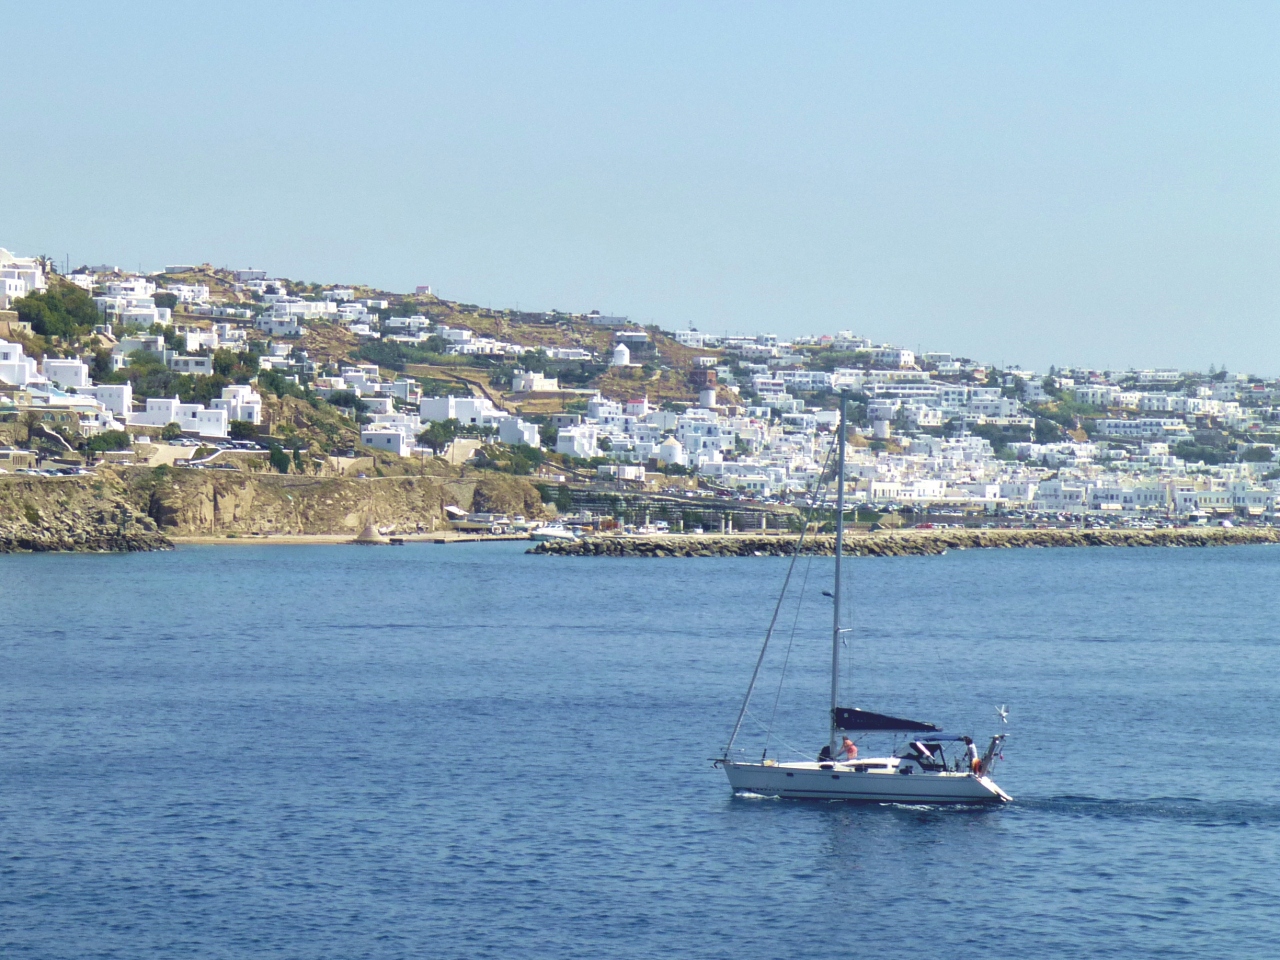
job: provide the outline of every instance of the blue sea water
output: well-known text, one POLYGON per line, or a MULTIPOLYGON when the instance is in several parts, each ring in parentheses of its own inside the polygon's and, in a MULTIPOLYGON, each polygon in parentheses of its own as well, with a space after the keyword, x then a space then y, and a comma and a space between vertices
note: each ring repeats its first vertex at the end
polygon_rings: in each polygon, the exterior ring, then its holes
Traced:
MULTIPOLYGON (((1017 801, 994 809, 940 809, 736 799, 710 761, 724 746, 785 569, 785 559, 591 560, 526 556, 520 543, 386 548, 233 545, 136 556, 0 557, 0 955, 7 958, 356 957, 878 957, 1272 957, 1280 955, 1280 652, 1276 617, 1277 549, 967 551, 939 557, 850 561, 849 701, 983 735, 996 729, 995 705, 1010 705, 1009 742, 995 776, 1017 801)), ((825 733, 829 560, 797 568, 804 604, 785 608, 743 743, 757 754, 772 714, 775 750, 816 748, 825 733), (789 642, 786 683, 776 681, 789 642)))

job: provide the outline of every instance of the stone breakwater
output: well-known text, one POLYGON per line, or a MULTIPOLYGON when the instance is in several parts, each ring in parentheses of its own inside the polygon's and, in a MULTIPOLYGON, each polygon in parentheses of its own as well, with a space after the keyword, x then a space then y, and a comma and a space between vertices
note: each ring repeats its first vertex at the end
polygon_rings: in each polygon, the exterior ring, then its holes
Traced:
MULTIPOLYGON (((1111 546, 1118 547, 1199 547, 1280 542, 1280 529, 1269 527, 1249 528, 1185 528, 1146 530, 1004 529, 956 529, 866 533, 847 532, 844 546, 848 556, 905 556, 938 555, 950 550, 1006 548, 1111 546)), ((538 543, 529 553, 569 556, 666 557, 789 556, 796 552, 797 536, 743 536, 680 535, 654 536, 587 536, 576 541, 550 541, 538 543)), ((833 534, 806 538, 804 551, 820 555, 833 555, 835 542, 833 534)))
POLYGON ((30 478, 14 476, 0 478, 0 553, 29 552, 130 552, 169 549, 173 544, 159 531, 155 522, 129 502, 119 481, 109 475, 104 477, 30 478))

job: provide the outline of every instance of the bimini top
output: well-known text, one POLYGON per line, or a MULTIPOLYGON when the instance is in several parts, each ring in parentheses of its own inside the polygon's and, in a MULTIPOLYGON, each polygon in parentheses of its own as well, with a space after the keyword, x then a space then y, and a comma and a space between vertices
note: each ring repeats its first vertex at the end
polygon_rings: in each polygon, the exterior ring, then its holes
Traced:
POLYGON ((835 708, 835 726, 842 731, 892 731, 915 732, 936 732, 942 728, 934 724, 899 718, 854 708, 835 708))

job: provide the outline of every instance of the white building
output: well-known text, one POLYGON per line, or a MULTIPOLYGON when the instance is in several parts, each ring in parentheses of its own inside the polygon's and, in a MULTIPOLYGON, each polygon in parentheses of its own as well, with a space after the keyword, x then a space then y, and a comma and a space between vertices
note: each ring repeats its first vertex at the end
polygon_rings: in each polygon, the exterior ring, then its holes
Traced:
POLYGON ((678 465, 683 466, 689 462, 684 445, 674 437, 668 437, 657 447, 656 458, 660 464, 678 465))
POLYGON ((915 356, 913 351, 900 348, 886 344, 875 348, 870 351, 872 361, 877 364, 897 368, 903 368, 915 366, 915 356))
POLYGON ((674 339, 680 344, 691 348, 700 349, 704 347, 707 338, 706 334, 693 330, 685 330, 683 331, 676 331, 673 335, 674 339))
POLYGON ((108 281, 103 287, 103 292, 105 296, 113 298, 146 299, 153 297, 156 290, 156 283, 144 277, 130 277, 108 281))
POLYGON ((212 356, 187 356, 175 355, 169 357, 167 363, 168 367, 175 372, 183 374, 208 376, 213 373, 212 356))
POLYGON ((624 344, 619 343, 614 347, 612 355, 611 366, 618 367, 625 367, 631 365, 630 349, 624 344))
POLYGON ((302 335, 303 329, 300 320, 295 316, 276 316, 270 313, 264 313, 256 319, 255 326, 261 331, 273 337, 296 337, 302 335))
POLYGON ((1118 387, 1106 384, 1092 384, 1088 385, 1078 385, 1071 389, 1076 400, 1081 403, 1085 403, 1105 408, 1115 404, 1121 392, 1118 387))
POLYGON ((1105 437, 1130 438, 1163 438, 1171 434, 1187 434, 1189 429, 1183 420, 1146 418, 1134 420, 1105 419, 1097 421, 1098 433, 1105 437))
POLYGON ((44 291, 47 286, 44 271, 37 258, 16 257, 7 250, 0 248, 0 309, 8 309, 12 300, 20 298, 30 293, 44 291))
POLYGON ((581 458, 590 458, 600 456, 600 451, 598 445, 598 430, 596 425, 592 423, 584 423, 560 428, 557 435, 555 452, 581 458))
POLYGON ((126 418, 132 412, 133 404, 132 386, 129 382, 122 384, 100 384, 87 387, 77 392, 93 397, 107 410, 119 417, 126 418))
POLYGON ((514 393, 557 392, 559 387, 557 378, 549 378, 541 373, 517 371, 513 376, 513 384, 512 389, 514 393))
POLYGON ((433 422, 455 419, 464 424, 487 425, 491 421, 504 418, 510 415, 498 410, 487 398, 447 396, 449 397, 425 397, 421 399, 419 409, 420 417, 423 422, 433 422))
POLYGON ((367 425, 361 429, 361 443, 367 446, 393 453, 399 456, 408 456, 412 448, 412 442, 401 430, 375 423, 367 425))
POLYGON ((210 297, 209 286, 203 285, 172 284, 166 287, 165 291, 175 296, 180 303, 189 304, 202 304, 207 302, 210 297))
POLYGON ((540 438, 538 426, 532 423, 528 423, 516 417, 507 416, 498 422, 499 439, 502 443, 510 445, 518 445, 522 444, 534 447, 540 446, 540 438))
POLYGON ((222 398, 210 400, 211 408, 225 411, 228 421, 235 420, 259 424, 261 420, 262 399, 250 386, 237 384, 222 388, 222 398))
POLYGON ((594 357, 593 353, 587 349, 574 347, 544 347, 542 349, 549 359, 573 361, 592 361, 594 357))
POLYGON ((102 315, 110 321, 132 326, 148 328, 156 323, 166 326, 171 322, 171 309, 156 307, 152 297, 138 297, 106 295, 94 296, 95 304, 102 315))
POLYGON ((275 299, 270 311, 271 315, 278 318, 319 319, 336 317, 338 312, 338 304, 332 301, 310 301, 294 297, 282 296, 275 299))
POLYGON ((205 408, 203 404, 183 404, 176 398, 147 398, 145 410, 133 412, 127 415, 127 422, 131 425, 162 427, 174 422, 185 432, 194 433, 204 437, 223 438, 227 436, 228 418, 226 410, 205 408))
POLYGON ((190 353, 203 349, 212 351, 218 348, 221 344, 217 334, 214 330, 189 329, 182 332, 185 339, 185 349, 190 353))
POLYGON ((1086 484, 1058 479, 1044 481, 1038 484, 1034 502, 1036 509, 1045 511, 1078 514, 1084 513, 1088 502, 1088 492, 1086 484))
POLYGON ((45 382, 45 378, 39 373, 37 360, 27 357, 21 345, 0 340, 0 381, 17 386, 25 386, 29 384, 40 384, 45 382))
POLYGON ((42 372, 47 379, 61 388, 65 389, 69 387, 79 389, 90 386, 89 369, 85 363, 78 359, 58 359, 46 358, 42 364, 42 372))

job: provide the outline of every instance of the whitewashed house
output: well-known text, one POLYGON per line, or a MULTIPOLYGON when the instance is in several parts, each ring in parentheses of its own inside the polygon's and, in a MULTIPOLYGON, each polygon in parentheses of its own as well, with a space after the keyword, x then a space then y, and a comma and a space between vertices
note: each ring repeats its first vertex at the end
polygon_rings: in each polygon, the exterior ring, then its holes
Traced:
POLYGON ((175 398, 147 398, 145 410, 132 412, 127 417, 127 422, 131 425, 163 427, 176 422, 183 431, 210 438, 223 438, 227 437, 228 419, 227 410, 206 408, 201 404, 184 404, 175 398))
POLYGON ((498 422, 499 439, 502 443, 512 445, 522 444, 534 447, 540 446, 540 438, 538 426, 532 423, 528 423, 519 418, 508 416, 498 422))
POLYGON ((577 425, 560 428, 557 435, 555 452, 581 458, 592 458, 600 455, 598 444, 598 429, 596 425, 591 423, 583 423, 577 425))
POLYGON ((261 421, 262 398, 248 385, 235 384, 223 388, 221 398, 210 400, 211 408, 225 411, 228 420, 246 421, 258 425, 261 421))
POLYGON ((406 437, 404 432, 389 425, 370 424, 363 427, 361 431, 361 443, 367 446, 393 453, 399 456, 408 456, 412 449, 412 441, 406 437))
POLYGON ((419 409, 421 421, 434 422, 455 419, 464 424, 481 425, 489 425, 490 421, 504 418, 508 415, 498 410, 487 398, 447 396, 449 397, 425 397, 421 399, 419 409))
POLYGON ((0 309, 9 309, 11 302, 30 293, 44 291, 47 286, 44 270, 36 258, 17 257, 7 250, 0 248, 0 309))
POLYGON ((125 418, 132 412, 133 402, 132 386, 129 382, 122 384, 99 384, 90 386, 77 391, 94 398, 107 410, 118 417, 125 418))
POLYGON ((213 374, 212 357, 205 355, 189 356, 173 355, 168 358, 167 366, 176 373, 207 376, 213 374))
POLYGON ((89 366, 79 359, 68 359, 46 358, 41 365, 43 374, 47 379, 61 388, 75 388, 79 390, 90 385, 89 366))
POLYGON ((43 384, 46 378, 38 371, 38 363, 35 359, 27 357, 21 344, 0 340, 0 381, 17 386, 25 386, 31 384, 43 384))

